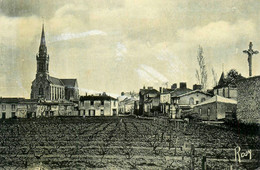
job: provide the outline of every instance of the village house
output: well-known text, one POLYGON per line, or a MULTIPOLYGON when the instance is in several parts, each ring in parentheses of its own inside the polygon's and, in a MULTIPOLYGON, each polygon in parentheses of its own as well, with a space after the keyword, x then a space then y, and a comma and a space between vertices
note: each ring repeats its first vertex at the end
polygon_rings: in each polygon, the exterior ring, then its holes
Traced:
POLYGON ((160 112, 162 116, 165 116, 171 118, 175 118, 176 112, 176 110, 174 106, 171 102, 171 96, 170 92, 162 92, 162 88, 160 88, 160 112))
POLYGON ((255 76, 253 77, 252 77, 240 80, 237 84, 237 89, 238 93, 237 100, 237 119, 245 123, 260 123, 260 76, 255 76))
POLYGON ((181 107, 190 106, 190 108, 194 108, 192 107, 207 100, 211 98, 212 96, 212 95, 206 92, 204 92, 201 90, 194 90, 189 92, 188 92, 177 96, 173 98, 173 102, 177 104, 181 107))
POLYGON ((103 94, 102 96, 101 94, 97 96, 90 95, 82 96, 80 98, 79 104, 80 116, 117 116, 118 114, 118 100, 110 96, 103 94))
POLYGON ((193 113, 195 113, 203 120, 217 120, 224 119, 226 116, 226 114, 234 113, 236 112, 237 102, 236 100, 227 98, 220 96, 216 95, 211 98, 205 101, 194 106, 193 111, 193 113))
POLYGON ((160 95, 159 91, 158 91, 152 87, 148 87, 146 90, 145 86, 143 89, 140 89, 139 96, 139 115, 154 116, 158 115, 160 109, 159 105, 160 101, 160 95))
POLYGON ((139 100, 135 97, 129 97, 131 98, 126 97, 125 99, 119 102, 119 113, 124 114, 134 114, 134 111, 139 108, 135 107, 138 106, 135 104, 139 102, 139 100))
POLYGON ((37 107, 37 101, 33 101, 23 98, 0 98, 0 117, 1 119, 16 118, 26 118, 28 112, 35 112, 35 110, 37 107))
POLYGON ((47 101, 41 100, 36 100, 21 98, 0 98, 0 118, 2 119, 15 118, 25 118, 40 117, 61 116, 74 116, 78 115, 78 112, 73 103, 64 101, 62 102, 47 101))
POLYGON ((233 99, 237 100, 237 83, 239 80, 244 78, 243 76, 239 75, 237 75, 237 77, 233 79, 231 79, 225 78, 224 72, 222 72, 221 76, 217 85, 217 86, 214 87, 213 90, 214 95, 218 95, 224 97, 233 99))

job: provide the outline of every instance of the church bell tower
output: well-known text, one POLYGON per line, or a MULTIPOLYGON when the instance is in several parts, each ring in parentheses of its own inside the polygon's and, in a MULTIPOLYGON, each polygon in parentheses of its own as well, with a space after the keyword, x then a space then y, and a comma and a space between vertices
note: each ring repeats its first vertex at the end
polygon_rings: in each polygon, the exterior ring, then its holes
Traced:
POLYGON ((47 48, 45 38, 44 25, 43 23, 42 28, 41 40, 40 42, 39 51, 36 55, 37 65, 37 69, 36 78, 44 78, 48 79, 49 71, 49 55, 47 53, 47 48))

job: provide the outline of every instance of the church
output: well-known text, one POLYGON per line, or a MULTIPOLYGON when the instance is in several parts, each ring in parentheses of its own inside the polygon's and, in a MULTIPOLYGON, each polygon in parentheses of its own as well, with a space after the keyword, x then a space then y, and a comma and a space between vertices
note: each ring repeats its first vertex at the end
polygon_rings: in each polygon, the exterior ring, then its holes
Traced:
POLYGON ((35 80, 33 80, 31 88, 31 99, 42 99, 48 101, 61 101, 59 100, 75 101, 75 102, 79 100, 79 91, 78 86, 77 79, 61 79, 53 77, 49 75, 49 62, 50 58, 47 52, 47 48, 45 39, 44 24, 42 27, 41 41, 40 42, 39 51, 36 55, 37 67, 36 76, 35 80))

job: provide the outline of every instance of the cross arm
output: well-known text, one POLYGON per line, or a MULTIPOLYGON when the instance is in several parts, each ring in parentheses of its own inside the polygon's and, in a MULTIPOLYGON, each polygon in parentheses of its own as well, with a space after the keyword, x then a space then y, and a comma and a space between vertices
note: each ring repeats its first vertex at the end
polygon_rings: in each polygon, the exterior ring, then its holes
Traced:
POLYGON ((242 51, 247 54, 248 54, 248 51, 246 50, 242 51))
POLYGON ((258 54, 260 52, 256 50, 256 51, 253 52, 253 54, 258 54))

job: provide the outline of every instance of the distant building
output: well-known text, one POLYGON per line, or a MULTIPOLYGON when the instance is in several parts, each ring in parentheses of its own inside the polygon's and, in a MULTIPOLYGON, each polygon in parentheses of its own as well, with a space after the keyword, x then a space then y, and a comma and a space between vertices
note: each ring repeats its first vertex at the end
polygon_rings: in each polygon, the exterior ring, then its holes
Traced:
POLYGON ((45 40, 44 25, 42 28, 42 32, 40 44, 39 51, 36 56, 37 64, 37 69, 36 76, 35 80, 33 80, 31 88, 31 99, 41 99, 55 101, 65 99, 67 100, 78 101, 79 95, 78 84, 76 79, 60 79, 53 77, 49 75, 49 56, 47 52, 47 48, 45 40))
POLYGON ((190 91, 186 93, 179 95, 173 98, 173 103, 178 104, 180 106, 190 106, 191 108, 196 105, 205 101, 211 98, 212 96, 212 95, 206 92, 204 92, 200 90, 192 90, 194 91, 190 91))
POLYGON ((173 101, 177 96, 178 96, 189 92, 193 90, 188 88, 187 87, 187 86, 186 82, 180 82, 180 86, 181 87, 177 88, 177 84, 173 86, 176 88, 171 92, 171 97, 173 101))
POLYGON ((119 113, 126 114, 126 113, 129 114, 134 114, 135 109, 139 109, 137 108, 135 108, 135 103, 140 101, 137 98, 133 97, 126 97, 125 99, 119 102, 119 113))
POLYGON ((80 116, 117 116, 118 114, 118 100, 110 96, 105 95, 101 95, 97 96, 87 95, 89 96, 81 96, 80 99, 79 104, 80 116))
POLYGON ((237 104, 237 119, 243 122, 248 123, 260 123, 260 76, 255 76, 238 81, 237 86, 238 95, 237 98, 238 103, 237 104))
POLYGON ((23 98, 0 98, 0 117, 1 119, 16 118, 26 118, 28 113, 29 112, 35 112, 37 107, 37 101, 31 101, 27 99, 23 98))
POLYGON ((160 109, 159 105, 160 101, 160 93, 155 89, 152 88, 154 87, 148 87, 146 90, 145 86, 143 89, 140 89, 139 96, 139 115, 148 115, 152 114, 157 116, 160 109))
POLYGON ((218 95, 223 97, 235 99, 236 101, 237 97, 237 81, 240 81, 238 80, 245 78, 240 75, 235 79, 231 80, 226 79, 224 75, 224 73, 222 73, 217 86, 214 87, 213 90, 214 95, 218 95))
POLYGON ((174 106, 171 102, 171 94, 168 92, 164 92, 160 93, 160 111, 159 115, 165 116, 171 118, 175 118, 176 110, 174 106))
POLYGON ((70 102, 47 101, 35 100, 28 99, 22 98, 0 98, 0 118, 2 119, 15 118, 22 118, 41 117, 62 116, 77 116, 78 112, 75 108, 74 104, 70 102))
POLYGON ((193 109, 193 113, 197 113, 199 117, 203 120, 216 120, 223 119, 226 117, 226 113, 234 113, 236 112, 237 102, 236 100, 227 98, 220 96, 217 95, 201 103, 196 105, 193 109))

